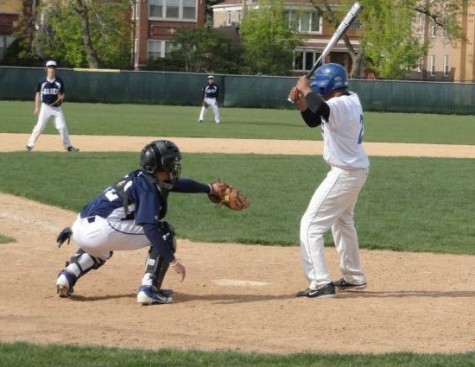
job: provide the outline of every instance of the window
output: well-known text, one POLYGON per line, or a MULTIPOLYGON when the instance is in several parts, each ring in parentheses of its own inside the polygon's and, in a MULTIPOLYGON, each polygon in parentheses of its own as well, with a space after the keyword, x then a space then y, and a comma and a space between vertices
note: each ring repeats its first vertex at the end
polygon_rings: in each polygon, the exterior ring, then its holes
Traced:
POLYGON ((448 55, 444 55, 444 63, 443 67, 444 71, 444 76, 448 76, 450 74, 449 61, 449 57, 448 55))
POLYGON ((183 18, 186 19, 196 19, 196 5, 195 0, 183 0, 183 18))
POLYGON ((315 62, 320 55, 321 54, 311 51, 296 51, 294 54, 293 69, 297 71, 309 71, 313 66, 315 62))
POLYGON ((168 18, 178 18, 179 16, 179 5, 180 1, 178 0, 166 0, 166 13, 165 17, 168 18))
POLYGON ((163 11, 163 1, 165 0, 150 0, 149 3, 149 17, 162 17, 163 11))
POLYGON ((149 17, 152 18, 173 19, 196 20, 196 0, 149 0, 149 17))
POLYGON ((232 19, 232 15, 231 11, 227 11, 226 16, 226 25, 229 25, 227 26, 231 25, 232 19))
POLYGON ((154 59, 167 57, 169 55, 173 48, 173 44, 169 41, 159 40, 148 40, 148 59, 154 59))
POLYGON ((417 33, 419 38, 423 37, 424 30, 425 26, 425 15, 423 14, 419 14, 418 19, 417 33))
POLYGON ((435 22, 432 22, 431 33, 431 37, 434 38, 435 38, 437 34, 438 26, 435 22))
POLYGON ((287 11, 286 14, 289 24, 288 22, 290 28, 302 33, 321 33, 321 19, 318 12, 305 12, 287 11))
POLYGON ((435 55, 431 55, 430 58, 430 76, 435 76, 435 55))

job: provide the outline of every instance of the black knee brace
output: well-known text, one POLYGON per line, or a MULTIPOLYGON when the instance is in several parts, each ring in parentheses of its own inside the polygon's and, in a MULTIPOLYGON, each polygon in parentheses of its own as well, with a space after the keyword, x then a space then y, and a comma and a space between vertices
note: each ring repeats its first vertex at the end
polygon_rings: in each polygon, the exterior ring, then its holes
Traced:
MULTIPOLYGON (((151 246, 148 253, 145 269, 145 273, 151 273, 153 280, 153 284, 158 290, 161 289, 161 286, 167 271, 169 267, 169 262, 165 260, 163 256, 160 255, 153 245, 151 246)), ((170 224, 166 222, 162 222, 160 227, 160 231, 165 241, 165 245, 174 253, 176 252, 176 246, 175 233, 173 228, 170 224)))

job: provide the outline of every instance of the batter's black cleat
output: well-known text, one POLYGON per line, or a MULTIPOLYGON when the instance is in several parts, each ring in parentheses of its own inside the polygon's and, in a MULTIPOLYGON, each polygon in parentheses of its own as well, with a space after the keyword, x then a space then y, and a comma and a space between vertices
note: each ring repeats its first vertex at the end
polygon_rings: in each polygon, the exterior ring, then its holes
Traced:
POLYGON ((296 295, 298 297, 319 298, 329 298, 336 297, 336 293, 334 284, 333 283, 329 283, 324 286, 318 289, 314 290, 309 288, 303 291, 299 291, 296 295))
POLYGON ((365 288, 366 288, 367 284, 366 283, 360 284, 352 284, 345 281, 344 278, 341 278, 340 280, 333 282, 334 286, 340 290, 361 290, 365 288))
POLYGON ((69 146, 67 149, 68 152, 77 152, 81 151, 79 149, 72 146, 69 146))
POLYGON ((172 299, 169 290, 164 291, 158 290, 153 286, 145 286, 141 285, 139 289, 137 296, 137 303, 142 305, 161 304, 165 304, 172 303, 172 299))

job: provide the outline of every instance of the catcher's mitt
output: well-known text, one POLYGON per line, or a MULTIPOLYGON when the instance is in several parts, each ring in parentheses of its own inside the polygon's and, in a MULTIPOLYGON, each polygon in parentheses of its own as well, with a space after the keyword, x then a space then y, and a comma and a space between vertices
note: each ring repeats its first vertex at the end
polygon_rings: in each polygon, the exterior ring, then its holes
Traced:
POLYGON ((219 179, 211 183, 212 192, 209 195, 209 199, 218 205, 215 206, 219 207, 223 205, 233 210, 239 211, 245 209, 249 207, 249 201, 247 196, 241 191, 233 187, 227 183, 219 179))
POLYGON ((203 101, 203 106, 206 108, 210 107, 209 106, 209 104, 205 101, 203 101))

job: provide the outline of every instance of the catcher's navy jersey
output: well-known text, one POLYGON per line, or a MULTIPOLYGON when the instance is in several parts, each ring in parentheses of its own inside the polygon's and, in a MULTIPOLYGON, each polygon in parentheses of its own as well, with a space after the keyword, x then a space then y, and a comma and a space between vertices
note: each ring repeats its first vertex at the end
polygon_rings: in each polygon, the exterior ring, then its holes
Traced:
POLYGON ((84 207, 80 214, 82 218, 96 215, 114 221, 118 221, 128 219, 134 219, 136 224, 140 225, 147 224, 156 224, 165 215, 166 209, 166 199, 167 193, 162 189, 160 194, 158 186, 152 177, 140 170, 129 173, 116 185, 108 187, 104 192, 94 199, 84 207))
POLYGON ((48 81, 46 77, 44 77, 39 80, 36 90, 37 93, 38 91, 41 95, 41 101, 46 104, 50 105, 56 101, 59 95, 65 94, 64 82, 61 78, 57 77, 52 82, 48 81))
POLYGON ((219 90, 218 86, 216 84, 212 83, 203 88, 205 97, 208 98, 218 98, 219 90))
MULTIPOLYGON (((96 215, 114 221, 119 221, 127 219, 134 220, 137 225, 152 224, 157 224, 159 220, 165 217, 167 209, 167 199, 169 191, 158 185, 152 176, 141 170, 131 172, 127 175, 115 185, 108 188, 84 207, 80 214, 82 218, 88 217, 96 215)), ((200 183, 191 179, 183 178, 179 178, 171 191, 186 193, 204 193, 209 194, 211 189, 209 185, 200 183)))

